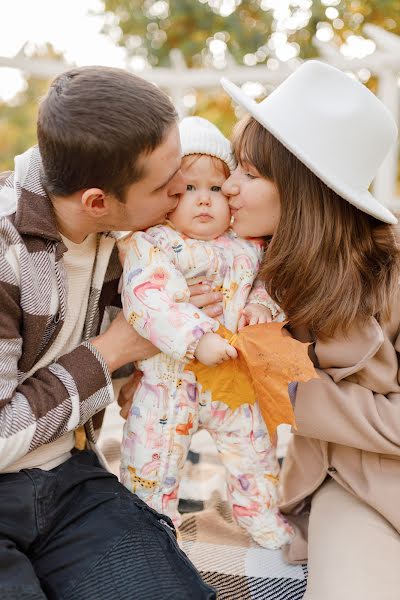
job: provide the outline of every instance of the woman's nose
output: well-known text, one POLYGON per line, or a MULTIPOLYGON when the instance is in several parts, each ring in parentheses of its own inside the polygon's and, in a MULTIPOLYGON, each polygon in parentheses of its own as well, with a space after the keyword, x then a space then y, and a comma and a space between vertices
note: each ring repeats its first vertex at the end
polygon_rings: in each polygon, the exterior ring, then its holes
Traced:
POLYGON ((221 189, 222 193, 226 196, 233 196, 238 194, 239 192, 239 185, 238 185, 234 176, 233 172, 228 179, 224 182, 221 189))

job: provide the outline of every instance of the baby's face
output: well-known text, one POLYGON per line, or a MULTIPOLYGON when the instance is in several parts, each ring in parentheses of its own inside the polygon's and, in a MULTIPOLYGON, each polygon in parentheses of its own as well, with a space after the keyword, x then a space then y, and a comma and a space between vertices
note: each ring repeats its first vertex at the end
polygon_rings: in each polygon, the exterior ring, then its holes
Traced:
POLYGON ((173 223, 177 230, 191 238, 202 240, 209 240, 214 239, 226 231, 229 227, 231 216, 227 197, 222 193, 221 188, 226 179, 224 164, 218 159, 205 155, 184 157, 182 164, 182 172, 186 185, 186 192, 181 195, 178 205, 174 211, 169 214, 169 220, 173 223))

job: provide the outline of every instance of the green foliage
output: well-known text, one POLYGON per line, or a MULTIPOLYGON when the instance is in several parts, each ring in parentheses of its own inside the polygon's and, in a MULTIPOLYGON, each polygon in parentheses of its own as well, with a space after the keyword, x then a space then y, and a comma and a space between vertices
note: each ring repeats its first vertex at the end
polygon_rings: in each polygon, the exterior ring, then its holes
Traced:
MULTIPOLYGON (((10 103, 0 102, 0 172, 13 169, 14 165, 13 160, 15 156, 23 152, 28 148, 36 143, 36 125, 38 106, 39 101, 45 94, 50 81, 31 77, 26 79, 26 87, 10 103)), ((60 54, 59 56, 49 44, 35 52, 35 57, 60 58, 60 54)))
POLYGON ((160 6, 161 2, 145 0, 105 0, 105 9, 117 17, 116 22, 106 26, 105 31, 111 33, 118 26, 120 35, 119 43, 131 50, 133 54, 139 54, 147 57, 151 65, 168 66, 170 48, 180 48, 189 67, 203 65, 207 60, 207 40, 217 33, 223 33, 228 40, 229 48, 235 59, 241 61, 244 52, 254 52, 265 43, 271 30, 272 13, 261 10, 257 0, 243 0, 234 12, 227 17, 223 17, 212 9, 207 2, 196 0, 181 0, 161 3, 169 6, 168 10, 157 15, 156 5, 160 6))
MULTIPOLYGON (((273 9, 262 10, 263 0, 236 0, 236 10, 227 16, 222 16, 218 10, 221 0, 161 0, 104 0, 104 7, 110 18, 105 30, 132 54, 146 57, 150 65, 165 66, 169 65, 169 53, 172 48, 180 48, 189 67, 203 66, 208 64, 207 40, 217 35, 226 42, 230 53, 238 63, 242 63, 245 55, 262 49, 257 62, 264 62, 269 57, 268 39, 274 28, 273 9)), ((343 24, 336 29, 336 40, 339 44, 350 33, 361 34, 363 25, 367 22, 374 23, 396 33, 400 33, 400 0, 341 0, 335 7, 343 24)), ((296 31, 289 32, 289 41, 299 44, 300 57, 307 58, 318 55, 312 41, 320 23, 330 21, 326 16, 327 5, 320 0, 314 0, 310 5, 311 18, 306 26, 296 31)), ((303 3, 298 0, 293 0, 290 4, 292 13, 296 13, 303 3)))
POLYGON ((49 83, 42 80, 32 79, 28 79, 26 90, 20 93, 13 101, 13 106, 6 103, 0 103, 0 171, 9 170, 13 168, 13 160, 14 156, 23 152, 29 147, 36 143, 36 119, 38 102, 45 92, 49 83))
MULTIPOLYGON (((139 56, 152 66, 170 66, 170 50, 179 47, 189 68, 212 66, 212 56, 208 43, 215 38, 225 42, 229 53, 238 64, 246 63, 246 54, 254 54, 259 65, 265 63, 276 55, 267 42, 276 29, 274 10, 264 8, 274 3, 261 0, 236 0, 236 10, 223 17, 221 13, 222 0, 178 0, 174 1, 146 0, 104 0, 104 7, 109 20, 105 31, 125 47, 132 57, 139 56)), ((288 42, 296 44, 299 57, 304 59, 318 56, 318 51, 313 41, 320 26, 330 24, 334 32, 333 43, 342 44, 350 34, 362 35, 362 29, 365 23, 373 23, 400 35, 400 0, 342 0, 338 3, 315 0, 308 3, 310 7, 308 24, 299 29, 287 30, 288 42), (335 20, 327 16, 328 3, 339 12, 335 20)), ((195 113, 210 119, 218 125, 228 135, 236 118, 231 104, 220 90, 198 91, 195 113)), ((291 0, 290 10, 293 16, 308 2, 299 0, 291 0)), ((375 83, 372 79, 371 86, 375 83)))

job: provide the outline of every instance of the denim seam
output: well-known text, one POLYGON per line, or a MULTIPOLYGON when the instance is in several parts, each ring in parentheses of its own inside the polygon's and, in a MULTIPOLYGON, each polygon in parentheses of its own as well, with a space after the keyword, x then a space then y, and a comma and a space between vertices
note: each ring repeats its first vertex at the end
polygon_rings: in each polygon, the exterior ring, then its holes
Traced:
POLYGON ((37 531, 37 535, 40 535, 42 529, 40 525, 40 522, 38 506, 38 491, 36 483, 35 478, 31 476, 28 469, 22 471, 24 471, 24 472, 30 480, 32 482, 34 490, 35 497, 34 498, 34 502, 35 522, 37 531))

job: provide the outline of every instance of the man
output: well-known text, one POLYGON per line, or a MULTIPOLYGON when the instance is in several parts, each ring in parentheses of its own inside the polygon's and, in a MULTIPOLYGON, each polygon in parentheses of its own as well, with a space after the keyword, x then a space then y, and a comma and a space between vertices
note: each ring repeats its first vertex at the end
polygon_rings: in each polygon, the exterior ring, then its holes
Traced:
POLYGON ((56 78, 40 106, 38 120, 38 145, 15 159, 15 172, 3 174, 0 183, 0 546, 0 597, 4 598, 96 600, 115 598, 215 598, 214 590, 202 582, 200 576, 177 546, 172 522, 151 510, 103 468, 93 450, 75 451, 74 431, 85 424, 89 443, 95 442, 92 417, 113 401, 111 374, 127 363, 151 356, 156 351, 152 345, 138 336, 119 313, 105 332, 100 326, 115 316, 120 305, 117 290, 121 270, 112 230, 139 230, 161 222, 175 206, 184 186, 180 168, 180 145, 175 112, 167 96, 151 84, 122 70, 95 66, 71 70, 56 78))

